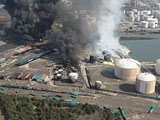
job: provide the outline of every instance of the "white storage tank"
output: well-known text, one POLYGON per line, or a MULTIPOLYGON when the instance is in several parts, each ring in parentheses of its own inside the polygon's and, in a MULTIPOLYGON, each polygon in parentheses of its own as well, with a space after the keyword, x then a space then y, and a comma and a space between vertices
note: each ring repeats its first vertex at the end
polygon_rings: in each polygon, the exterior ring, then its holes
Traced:
POLYGON ((159 58, 156 62, 155 70, 158 75, 160 75, 160 60, 159 58))
POLYGON ((139 62, 135 60, 131 59, 121 59, 119 60, 118 60, 115 62, 114 73, 116 77, 124 80, 135 80, 137 75, 139 74, 140 70, 140 65, 138 64, 139 62))
POLYGON ((140 25, 141 28, 148 28, 148 22, 144 21, 142 21, 140 25))
POLYGON ((135 87, 137 92, 139 92, 145 94, 150 94, 155 92, 156 81, 156 77, 150 73, 139 73, 141 74, 137 75, 136 82, 136 87, 135 87))
POLYGON ((97 89, 101 89, 102 85, 102 82, 100 81, 96 81, 95 84, 95 88, 97 89))
POLYGON ((78 82, 78 73, 74 72, 72 72, 69 74, 69 78, 71 83, 75 83, 78 82))

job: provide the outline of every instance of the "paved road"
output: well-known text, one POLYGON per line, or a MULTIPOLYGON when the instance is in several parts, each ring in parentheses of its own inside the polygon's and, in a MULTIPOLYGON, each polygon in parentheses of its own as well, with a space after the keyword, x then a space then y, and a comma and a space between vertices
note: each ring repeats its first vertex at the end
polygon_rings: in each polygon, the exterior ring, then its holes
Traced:
POLYGON ((108 95, 101 95, 98 97, 94 99, 87 101, 90 103, 95 103, 100 105, 101 106, 107 105, 108 106, 115 109, 119 106, 121 106, 123 107, 127 117, 130 118, 127 120, 158 120, 160 117, 160 106, 159 108, 160 101, 155 100, 145 99, 137 97, 135 97, 124 95, 119 95, 111 93, 112 94, 108 93, 108 95), (153 105, 156 104, 156 108, 154 110, 152 114, 148 114, 148 112, 152 105, 153 105))

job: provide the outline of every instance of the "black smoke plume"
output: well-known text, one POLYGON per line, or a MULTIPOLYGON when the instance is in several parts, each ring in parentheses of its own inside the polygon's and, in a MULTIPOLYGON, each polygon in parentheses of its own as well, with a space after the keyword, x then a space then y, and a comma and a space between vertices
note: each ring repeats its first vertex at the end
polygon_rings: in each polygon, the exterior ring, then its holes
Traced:
POLYGON ((12 24, 11 28, 13 31, 14 32, 25 40, 30 41, 38 40, 44 36, 46 30, 50 29, 51 26, 56 17, 55 4, 59 1, 57 0, 3 0, 3 2, 5 5, 5 7, 9 13, 12 19, 12 24))
MULTIPOLYGON (((51 30, 50 37, 51 35, 51 45, 55 48, 59 49, 64 65, 68 65, 68 64, 76 66, 79 62, 80 58, 80 56, 85 49, 91 49, 93 46, 93 42, 96 38, 96 27, 94 24, 97 20, 93 17, 92 17, 86 13, 82 13, 78 10, 68 9, 67 5, 61 1, 59 0, 3 0, 4 4, 6 5, 6 9, 7 9, 12 18, 12 27, 11 29, 16 33, 20 35, 24 40, 29 41, 33 41, 41 38, 45 36, 47 30, 51 30)), ((80 2, 81 4, 80 0, 77 0, 79 4, 80 2)), ((72 6, 75 7, 75 5, 72 6)))

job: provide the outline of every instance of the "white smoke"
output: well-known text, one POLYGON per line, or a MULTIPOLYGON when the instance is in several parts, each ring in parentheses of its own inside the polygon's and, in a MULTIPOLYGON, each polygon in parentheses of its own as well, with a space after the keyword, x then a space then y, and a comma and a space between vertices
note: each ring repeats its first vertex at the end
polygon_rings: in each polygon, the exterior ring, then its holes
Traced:
POLYGON ((96 52, 99 56, 101 54, 103 50, 107 51, 108 53, 114 57, 115 57, 119 58, 119 55, 115 52, 117 51, 124 55, 128 55, 129 52, 128 49, 127 49, 120 45, 119 40, 119 38, 114 35, 115 32, 117 28, 119 22, 122 15, 121 12, 121 8, 125 0, 102 0, 101 2, 101 6, 100 17, 98 21, 98 33, 100 36, 100 40, 98 40, 98 44, 96 46, 96 52))

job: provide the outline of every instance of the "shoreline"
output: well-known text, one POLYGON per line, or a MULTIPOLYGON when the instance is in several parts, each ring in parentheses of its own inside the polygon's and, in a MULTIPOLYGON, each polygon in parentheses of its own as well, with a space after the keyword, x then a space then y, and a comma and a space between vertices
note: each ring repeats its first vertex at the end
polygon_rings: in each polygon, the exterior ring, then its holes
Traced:
POLYGON ((159 38, 155 38, 145 37, 120 37, 119 41, 120 39, 120 41, 129 40, 154 40, 159 38))
POLYGON ((139 34, 143 34, 141 35, 150 34, 160 34, 160 28, 151 29, 151 28, 142 29, 140 28, 131 28, 133 29, 127 28, 118 28, 117 31, 119 33, 126 33, 130 34, 128 33, 139 34))

